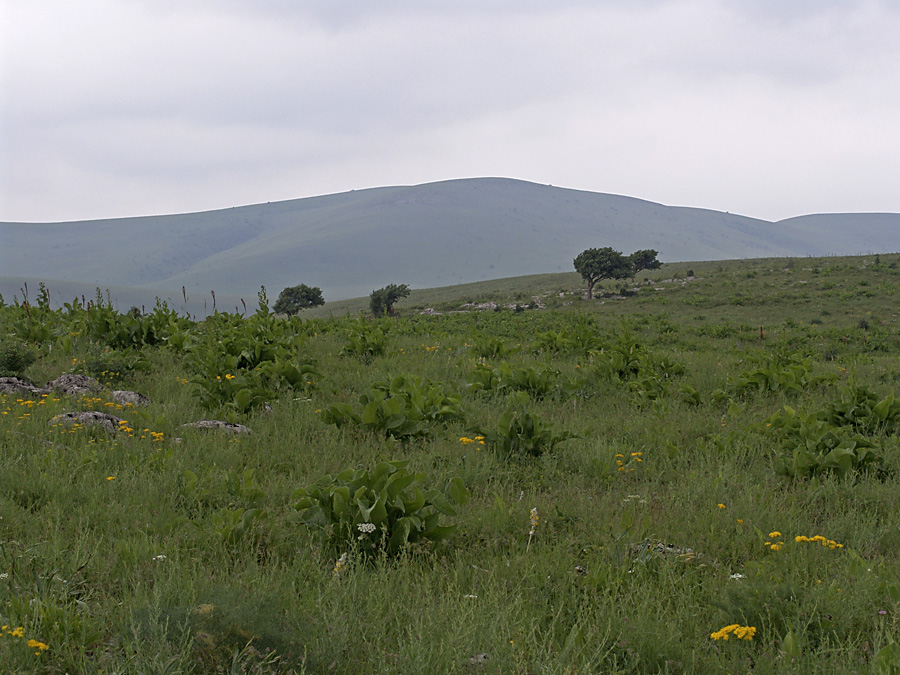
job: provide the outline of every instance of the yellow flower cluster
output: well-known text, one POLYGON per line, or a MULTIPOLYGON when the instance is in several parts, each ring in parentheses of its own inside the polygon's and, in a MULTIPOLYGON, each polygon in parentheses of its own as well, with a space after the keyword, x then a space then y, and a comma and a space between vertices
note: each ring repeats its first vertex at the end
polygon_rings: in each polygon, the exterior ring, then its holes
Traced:
POLYGON ((101 397, 81 397, 79 400, 83 408, 87 408, 89 409, 101 404, 106 407, 113 408, 117 410, 122 410, 127 406, 133 407, 132 404, 125 404, 125 405, 113 402, 105 402, 101 397))
POLYGON ((796 542, 820 543, 822 545, 832 550, 839 548, 843 548, 843 544, 840 544, 833 540, 830 540, 820 535, 816 535, 811 538, 801 535, 795 537, 796 542))
POLYGON ((757 630, 756 627, 748 626, 742 626, 739 624, 731 624, 720 629, 710 634, 710 637, 714 640, 729 640, 732 635, 736 638, 749 641, 752 640, 757 630))
POLYGON ((620 453, 616 454, 617 471, 636 471, 633 466, 630 467, 626 465, 626 461, 629 465, 632 462, 641 463, 643 454, 642 452, 632 452, 628 458, 623 454, 620 453))
MULTIPOLYGON (((774 542, 770 541, 765 541, 764 546, 768 547, 772 551, 777 551, 781 549, 784 545, 783 541, 778 541, 774 542)), ((770 539, 776 539, 782 537, 782 533, 778 531, 773 531, 768 534, 770 539)))
POLYGON ((459 438, 459 441, 464 445, 474 444, 485 445, 484 436, 478 435, 473 438, 469 438, 465 436, 459 438))
MULTIPOLYGON (((24 628, 20 626, 14 629, 10 628, 7 624, 0 626, 0 635, 17 638, 24 638, 24 628)), ((28 639, 26 643, 28 647, 36 650, 34 655, 38 655, 42 652, 50 649, 49 645, 40 641, 32 639, 28 639)))

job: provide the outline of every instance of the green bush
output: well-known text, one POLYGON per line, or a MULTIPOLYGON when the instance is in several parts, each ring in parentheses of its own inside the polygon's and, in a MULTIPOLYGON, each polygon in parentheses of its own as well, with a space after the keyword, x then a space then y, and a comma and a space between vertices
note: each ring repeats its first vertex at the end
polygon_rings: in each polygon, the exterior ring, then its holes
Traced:
POLYGON ((523 401, 522 397, 513 397, 513 404, 500 416, 496 430, 479 432, 485 439, 487 445, 508 456, 525 455, 537 457, 548 451, 552 451, 557 444, 579 436, 567 431, 556 434, 553 433, 553 425, 542 420, 536 415, 521 408, 523 401))
POLYGON ((427 423, 441 423, 462 420, 464 416, 458 395, 448 395, 440 385, 423 380, 419 377, 400 375, 387 382, 378 382, 360 396, 359 401, 363 410, 357 414, 349 404, 336 403, 323 410, 322 418, 326 423, 341 427, 350 423, 382 436, 403 440, 429 434, 427 423))
POLYGON ((150 369, 151 364, 141 353, 134 349, 127 349, 119 351, 107 348, 102 349, 94 348, 86 358, 76 363, 74 368, 75 372, 81 373, 93 377, 105 385, 110 385, 123 382, 137 372, 144 372, 150 369))
POLYGON ((19 376, 38 359, 38 350, 31 345, 14 336, 9 336, 0 341, 0 376, 19 376))
MULTIPOLYGON (((835 374, 812 375, 812 359, 795 354, 787 356, 776 354, 765 363, 758 367, 746 370, 736 377, 728 379, 728 391, 734 395, 741 395, 757 392, 765 394, 780 392, 796 394, 817 385, 835 380, 835 374)), ((713 393, 715 398, 723 399, 728 395, 722 390, 713 393)))
POLYGON ((437 489, 419 489, 427 476, 423 473, 410 473, 407 469, 409 461, 380 462, 372 471, 348 469, 335 476, 327 475, 312 485, 293 492, 294 507, 306 525, 320 529, 329 545, 342 552, 357 550, 366 555, 381 551, 394 555, 410 544, 447 539, 456 531, 456 524, 440 524, 441 516, 452 518, 459 515, 454 505, 462 506, 469 500, 469 492, 458 477, 448 483, 449 498, 437 489))
POLYGON ((522 391, 538 399, 553 395, 563 399, 573 395, 583 387, 583 381, 566 378, 561 375, 559 370, 545 364, 540 364, 533 366, 516 367, 502 362, 496 369, 486 364, 477 364, 468 385, 471 392, 487 391, 496 393, 522 391))
POLYGON ((385 333, 379 326, 369 326, 362 322, 348 330, 345 336, 346 343, 339 353, 343 356, 355 356, 369 363, 376 357, 384 354, 387 347, 387 338, 385 333))
POLYGON ((850 472, 868 467, 883 468, 884 458, 878 445, 870 439, 845 427, 836 426, 820 419, 818 413, 802 414, 787 406, 782 411, 770 417, 766 422, 766 427, 780 437, 781 452, 776 459, 775 466, 776 473, 793 478, 809 477, 824 473, 833 473, 842 477, 850 472))

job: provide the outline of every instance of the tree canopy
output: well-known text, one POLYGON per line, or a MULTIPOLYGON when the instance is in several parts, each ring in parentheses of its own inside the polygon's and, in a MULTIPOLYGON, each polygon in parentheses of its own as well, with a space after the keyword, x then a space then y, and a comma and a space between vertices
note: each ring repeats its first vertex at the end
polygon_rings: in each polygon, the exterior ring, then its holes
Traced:
POLYGON ((655 249, 637 250, 629 256, 631 262, 633 267, 632 273, 632 277, 642 270, 652 270, 659 269, 662 263, 657 258, 658 253, 655 249))
POLYGON ((588 299, 592 298, 595 284, 599 281, 606 279, 625 279, 632 276, 642 269, 657 269, 661 263, 656 259, 657 251, 650 249, 637 251, 629 256, 625 256, 620 252, 609 247, 588 249, 579 254, 574 260, 574 267, 588 284, 588 299))
POLYGON ((410 292, 409 287, 405 284, 392 284, 374 291, 370 295, 370 309, 375 316, 379 317, 394 313, 393 305, 399 300, 408 296, 410 292))
POLYGON ((286 314, 290 316, 298 313, 304 309, 323 305, 325 301, 320 288, 307 286, 305 283, 300 285, 283 289, 280 294, 273 307, 274 312, 280 314, 286 314))

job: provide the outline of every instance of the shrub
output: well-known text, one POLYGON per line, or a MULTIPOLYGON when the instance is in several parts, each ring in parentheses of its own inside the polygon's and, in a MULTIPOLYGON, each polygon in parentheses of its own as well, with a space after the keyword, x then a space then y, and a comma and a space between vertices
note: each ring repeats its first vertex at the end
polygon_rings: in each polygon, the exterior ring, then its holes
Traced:
POLYGON ((395 314, 393 305, 403 298, 408 297, 410 290, 406 284, 392 284, 374 291, 370 295, 370 308, 374 316, 378 317, 395 314))
POLYGON ((553 434, 553 425, 542 420, 536 415, 520 408, 527 397, 514 395, 512 405, 499 417, 497 430, 481 432, 487 444, 507 455, 527 455, 537 457, 548 451, 552 451, 557 444, 578 437, 573 433, 565 431, 558 434, 553 434))
POLYGON ((307 526, 320 528, 328 544, 343 552, 355 549, 365 554, 383 551, 394 555, 410 544, 447 539, 456 531, 456 524, 440 525, 441 516, 457 517, 456 506, 463 506, 469 500, 469 492, 458 477, 448 483, 449 499, 439 490, 418 488, 427 479, 424 473, 410 473, 407 469, 409 460, 380 462, 372 471, 348 469, 335 476, 327 475, 308 487, 297 489, 293 494, 294 508, 307 526))
POLYGON ((429 434, 426 422, 440 423, 463 419, 459 396, 446 394, 441 386, 414 376, 401 375, 388 382, 378 382, 360 396, 359 401, 363 407, 361 413, 356 413, 350 405, 343 403, 333 404, 323 411, 322 420, 338 427, 350 423, 383 436, 403 440, 429 434))
POLYGON ((19 376, 38 359, 38 354, 37 349, 13 335, 3 339, 0 343, 0 376, 19 376))
POLYGON ((784 410, 770 417, 766 422, 766 427, 781 437, 782 452, 776 457, 775 472, 790 478, 801 478, 826 473, 832 473, 843 477, 850 472, 872 466, 883 469, 884 460, 881 450, 872 440, 855 432, 851 429, 830 424, 820 419, 816 413, 804 414, 786 406, 784 410))
POLYGON ((300 312, 301 310, 323 305, 325 301, 320 288, 307 286, 305 283, 294 287, 286 287, 281 292, 273 307, 274 313, 285 314, 291 316, 300 312))
POLYGON ((137 371, 148 371, 151 367, 150 362, 135 349, 116 350, 95 348, 84 360, 76 364, 75 371, 95 378, 103 384, 108 385, 125 381, 137 371))

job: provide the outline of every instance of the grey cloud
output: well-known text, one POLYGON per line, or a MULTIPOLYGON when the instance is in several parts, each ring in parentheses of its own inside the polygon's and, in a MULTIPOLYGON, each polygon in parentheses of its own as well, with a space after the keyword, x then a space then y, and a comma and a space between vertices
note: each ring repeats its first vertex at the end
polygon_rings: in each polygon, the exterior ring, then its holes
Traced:
POLYGON ((767 215, 754 187, 805 169, 788 161, 773 169, 770 155, 785 147, 817 155, 821 166, 868 162, 881 175, 890 167, 898 133, 888 121, 900 108, 895 82, 900 81, 900 9, 886 2, 673 0, 656 2, 497 0, 443 3, 262 0, 252 3, 229 0, 87 0, 78 4, 35 0, 8 11, 18 30, 4 39, 3 99, 4 153, 17 168, 2 168, 3 217, 87 217, 205 208, 389 183, 496 174, 737 211, 742 200, 749 215, 767 215), (723 163, 745 173, 727 183, 716 166, 723 163))

